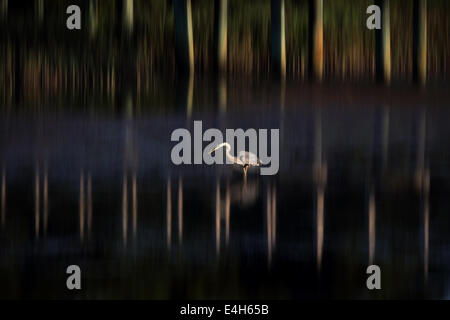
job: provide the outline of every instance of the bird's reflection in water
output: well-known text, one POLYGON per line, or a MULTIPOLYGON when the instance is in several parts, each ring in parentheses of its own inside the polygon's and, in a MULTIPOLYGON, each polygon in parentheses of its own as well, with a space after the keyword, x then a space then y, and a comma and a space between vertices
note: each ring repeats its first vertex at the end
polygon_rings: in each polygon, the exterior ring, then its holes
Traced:
POLYGON ((220 179, 216 178, 216 186, 214 195, 215 199, 214 203, 215 205, 215 228, 216 254, 220 253, 220 251, 222 240, 222 220, 224 220, 224 237, 225 245, 228 246, 230 238, 231 205, 238 209, 243 209, 255 204, 257 202, 259 194, 259 179, 250 175, 251 177, 242 179, 242 173, 233 178, 227 177, 225 184, 225 189, 222 193, 220 179))
POLYGON ((245 178, 244 182, 227 183, 227 193, 229 193, 230 203, 238 205, 241 207, 247 207, 255 203, 258 198, 259 192, 259 183, 258 178, 253 179, 249 179, 245 178))

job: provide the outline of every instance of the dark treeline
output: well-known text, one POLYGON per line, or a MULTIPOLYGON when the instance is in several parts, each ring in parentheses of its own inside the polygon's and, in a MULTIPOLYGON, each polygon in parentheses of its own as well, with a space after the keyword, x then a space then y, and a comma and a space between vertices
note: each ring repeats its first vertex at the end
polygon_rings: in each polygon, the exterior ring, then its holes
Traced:
MULTIPOLYGON (((156 85, 155 78, 162 76, 176 78, 177 73, 175 6, 181 0, 51 1, 13 1, 1 0, 1 5, 0 84, 1 101, 8 103, 20 103, 21 99, 32 99, 44 92, 75 91, 85 88, 102 91, 114 96, 116 87, 126 83, 135 86, 138 92, 156 85), (78 4, 82 11, 82 31, 69 31, 66 27, 66 7, 71 4, 78 4), (28 93, 24 98, 19 93, 22 89, 28 93)), ((305 80, 308 76, 309 57, 315 52, 308 49, 316 42, 310 42, 314 25, 310 19, 310 3, 323 3, 323 34, 322 71, 323 79, 337 81, 371 81, 375 79, 376 68, 375 31, 366 29, 366 8, 375 1, 367 0, 336 0, 330 1, 284 0, 284 30, 274 34, 285 38, 284 60, 271 44, 274 28, 271 23, 274 11, 271 5, 280 1, 262 0, 245 1, 237 0, 225 0, 227 11, 225 15, 216 9, 225 1, 191 0, 193 52, 193 69, 196 74, 208 74, 217 71, 216 64, 221 61, 220 71, 225 71, 229 79, 240 77, 269 78, 273 72, 273 50, 278 57, 274 60, 283 63, 287 80, 305 80), (226 31, 225 44, 218 44, 216 39, 225 35, 217 30, 221 25, 226 31)), ((415 68, 415 32, 421 31, 413 25, 415 0, 398 0, 389 2, 391 78, 395 81, 412 81, 415 68)), ((450 45, 450 2, 443 0, 427 0, 426 5, 426 81, 445 81, 449 79, 450 45)))

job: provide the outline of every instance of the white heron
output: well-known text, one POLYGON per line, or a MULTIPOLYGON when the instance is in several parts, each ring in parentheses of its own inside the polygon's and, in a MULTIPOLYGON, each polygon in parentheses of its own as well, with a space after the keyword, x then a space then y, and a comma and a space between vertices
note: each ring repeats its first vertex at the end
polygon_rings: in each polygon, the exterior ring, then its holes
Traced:
POLYGON ((249 166, 253 166, 257 167, 263 164, 258 157, 254 154, 250 152, 245 151, 241 151, 239 152, 237 157, 231 155, 230 150, 231 152, 231 147, 229 143, 225 142, 218 145, 213 149, 209 152, 211 153, 223 147, 226 147, 226 157, 235 164, 237 164, 243 166, 244 174, 246 177, 247 170, 249 166))

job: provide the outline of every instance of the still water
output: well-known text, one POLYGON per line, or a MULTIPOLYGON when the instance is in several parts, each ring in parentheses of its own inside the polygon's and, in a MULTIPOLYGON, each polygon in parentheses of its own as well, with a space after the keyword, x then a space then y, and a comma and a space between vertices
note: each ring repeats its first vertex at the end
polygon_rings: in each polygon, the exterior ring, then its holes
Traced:
POLYGON ((98 101, 85 102, 39 101, 32 107, 3 108, 0 120, 1 221, 0 244, 0 298, 143 298, 160 299, 181 298, 204 299, 227 298, 345 298, 368 299, 404 298, 450 298, 450 125, 449 94, 439 88, 423 92, 413 88, 384 89, 339 87, 328 88, 288 84, 284 87, 268 84, 228 87, 219 84, 219 90, 209 90, 208 83, 198 81, 193 91, 189 88, 175 88, 174 95, 168 90, 148 96, 131 93, 105 107, 97 106, 98 101), (280 170, 276 176, 263 176, 251 171, 245 181, 240 168, 201 165, 175 166, 170 161, 170 133, 177 128, 192 129, 194 120, 203 120, 203 128, 280 128, 280 170), (82 269, 82 290, 74 293, 66 289, 66 268, 74 263, 82 269), (366 287, 366 267, 371 264, 379 265, 382 273, 381 290, 368 291, 366 287))

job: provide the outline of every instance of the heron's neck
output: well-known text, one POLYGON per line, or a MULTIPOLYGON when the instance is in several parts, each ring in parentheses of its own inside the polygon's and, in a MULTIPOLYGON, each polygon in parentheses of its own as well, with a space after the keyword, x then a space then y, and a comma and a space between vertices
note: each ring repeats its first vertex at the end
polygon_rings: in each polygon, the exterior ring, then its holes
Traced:
POLYGON ((223 143, 223 146, 227 147, 226 148, 226 155, 228 159, 234 163, 237 163, 238 161, 239 160, 235 157, 231 155, 231 148, 230 144, 226 142, 227 143, 223 143))

